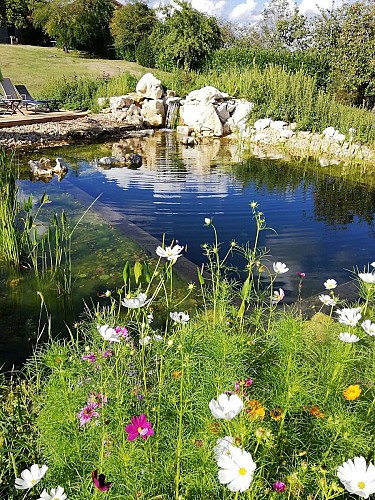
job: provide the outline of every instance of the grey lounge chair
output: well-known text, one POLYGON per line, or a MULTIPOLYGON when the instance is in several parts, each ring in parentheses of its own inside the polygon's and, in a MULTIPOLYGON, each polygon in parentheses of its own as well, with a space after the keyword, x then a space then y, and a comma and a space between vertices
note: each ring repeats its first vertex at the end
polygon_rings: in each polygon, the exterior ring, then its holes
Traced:
POLYGON ((37 108, 44 108, 48 111, 59 111, 59 101, 56 99, 34 99, 31 95, 27 89, 25 85, 15 85, 16 90, 21 97, 25 105, 27 110, 31 107, 36 111, 37 108))

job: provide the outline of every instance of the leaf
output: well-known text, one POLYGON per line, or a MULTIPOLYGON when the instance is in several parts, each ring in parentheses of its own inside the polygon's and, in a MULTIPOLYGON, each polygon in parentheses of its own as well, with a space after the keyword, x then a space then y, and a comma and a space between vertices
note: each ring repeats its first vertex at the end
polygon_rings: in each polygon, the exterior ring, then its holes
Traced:
POLYGON ((134 268, 133 268, 136 284, 138 284, 139 280, 139 279, 142 275, 143 266, 142 266, 141 262, 137 261, 134 265, 134 268))
POLYGON ((126 262, 123 269, 123 276, 124 284, 126 285, 129 279, 130 275, 130 266, 129 261, 126 261, 126 262))
POLYGON ((204 285, 205 281, 199 268, 197 268, 198 279, 200 284, 200 285, 204 285))

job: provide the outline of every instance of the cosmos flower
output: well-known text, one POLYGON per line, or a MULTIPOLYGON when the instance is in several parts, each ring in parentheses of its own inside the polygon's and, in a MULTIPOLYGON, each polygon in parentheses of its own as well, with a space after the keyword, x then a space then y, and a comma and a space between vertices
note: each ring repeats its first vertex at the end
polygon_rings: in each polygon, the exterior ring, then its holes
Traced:
POLYGON ((356 326, 361 317, 361 309, 362 308, 359 307, 355 308, 344 308, 340 310, 336 310, 336 314, 338 315, 338 321, 342 324, 344 324, 350 326, 356 326))
POLYGON ((281 493, 284 492, 286 486, 285 483, 284 483, 280 481, 277 481, 273 483, 273 488, 277 493, 281 493))
POLYGON ((77 414, 77 418, 79 418, 81 427, 90 422, 92 418, 98 418, 99 414, 96 410, 100 408, 100 404, 96 402, 88 402, 77 414))
POLYGON ((48 466, 44 465, 40 468, 37 464, 33 464, 29 469, 26 469, 21 472, 21 478, 15 478, 15 488, 22 490, 29 489, 36 485, 44 476, 48 469, 48 466))
POLYGON ((342 342, 349 343, 354 343, 359 341, 360 340, 359 337, 353 334, 351 334, 348 332, 341 332, 338 337, 342 342))
POLYGON ((40 498, 37 500, 67 500, 67 496, 64 492, 64 488, 60 486, 59 485, 57 489, 51 489, 49 494, 45 489, 44 489, 40 495, 40 498))
POLYGON ((243 492, 249 489, 253 478, 253 474, 256 468, 256 465, 253 460, 251 454, 233 445, 230 450, 230 455, 225 453, 217 457, 217 463, 219 468, 218 477, 221 484, 227 485, 228 489, 233 492, 243 492))
POLYGON ((258 419, 263 420, 265 416, 265 409, 260 401, 253 399, 254 400, 249 400, 246 405, 247 406, 246 411, 247 414, 250 419, 258 419))
POLYGON ((210 225, 212 221, 210 218, 205 218, 204 221, 206 225, 210 225))
POLYGON ((190 318, 188 314, 183 312, 171 312, 170 314, 170 318, 174 321, 178 323, 184 324, 188 322, 190 318))
POLYGON ((132 309, 140 308, 148 304, 151 300, 152 299, 147 299, 147 295, 143 293, 139 293, 136 297, 130 298, 124 298, 121 302, 121 304, 125 307, 132 309))
POLYGON ((128 434, 128 441, 134 441, 138 436, 142 437, 145 441, 149 436, 154 435, 154 431, 150 422, 148 422, 145 414, 142 414, 138 417, 134 415, 131 419, 131 424, 128 424, 125 428, 125 430, 128 434))
POLYGON ((275 273, 279 274, 283 274, 289 271, 289 268, 285 266, 287 265, 284 263, 278 262, 274 262, 273 264, 273 268, 275 272, 275 273))
POLYGON ((82 360, 87 360, 91 362, 92 363, 94 363, 96 360, 96 355, 93 353, 89 353, 91 354, 86 354, 82 356, 82 360))
POLYGON ((279 291, 274 291, 273 295, 271 298, 271 300, 272 304, 276 305, 277 304, 285 297, 285 293, 283 289, 279 287, 279 291))
POLYGON ((179 245, 175 245, 173 246, 168 246, 164 248, 163 248, 159 245, 156 250, 156 254, 160 257, 166 258, 169 261, 176 262, 177 259, 182 255, 181 252, 183 251, 183 247, 179 245))
POLYGON ((226 454, 225 455, 231 456, 231 452, 234 447, 234 438, 230 436, 226 436, 223 438, 219 438, 218 437, 216 446, 214 448, 214 452, 217 459, 220 455, 226 454))
POLYGON ((94 485, 99 491, 103 491, 103 492, 107 491, 111 488, 112 484, 111 482, 105 482, 105 475, 100 473, 98 477, 98 470, 96 470, 92 472, 92 480, 94 485))
POLYGON ((115 330, 114 328, 109 327, 109 324, 101 325, 98 324, 97 327, 98 332, 99 332, 103 339, 112 342, 120 342, 119 335, 115 330))
POLYGON ((142 346, 145 346, 149 344, 151 340, 151 337, 147 335, 146 336, 142 336, 139 340, 139 344, 142 346))
POLYGON ((324 285, 327 290, 331 290, 337 287, 337 283, 336 280, 332 279, 326 279, 328 280, 324 282, 324 285))
POLYGON ((362 456, 356 457, 352 460, 350 459, 342 464, 337 471, 337 475, 340 480, 348 492, 359 496, 359 497, 367 499, 371 495, 375 493, 375 467, 371 462, 367 465, 365 458, 362 456))
POLYGON ((242 399, 238 395, 234 394, 229 396, 223 393, 218 396, 218 401, 212 399, 209 404, 209 407, 213 416, 216 418, 227 420, 231 420, 237 416, 243 408, 244 405, 242 399))
POLYGON ((371 273, 359 273, 358 276, 363 282, 370 284, 375 284, 375 272, 371 273))
POLYGON ((336 304, 336 300, 329 295, 321 294, 320 296, 319 294, 319 299, 323 304, 324 305, 331 306, 335 306, 336 304))
POLYGON ((360 395, 362 391, 359 384, 355 384, 353 385, 348 386, 348 388, 343 391, 343 395, 347 401, 352 401, 358 398, 360 395))
POLYGON ((364 320, 361 325, 363 329, 367 334, 371 336, 375 336, 375 323, 373 323, 369 320, 364 320))

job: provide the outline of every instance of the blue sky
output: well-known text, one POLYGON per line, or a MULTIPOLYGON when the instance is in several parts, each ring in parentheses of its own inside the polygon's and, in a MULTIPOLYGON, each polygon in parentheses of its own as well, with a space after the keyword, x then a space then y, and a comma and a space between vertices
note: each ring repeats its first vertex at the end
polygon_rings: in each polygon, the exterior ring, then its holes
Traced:
MULTIPOLYGON (((202 12, 237 23, 244 24, 255 22, 258 18, 265 4, 265 0, 190 0, 194 8, 202 12)), ((306 14, 313 14, 318 12, 318 6, 321 8, 332 8, 333 4, 336 8, 342 4, 342 0, 337 0, 333 2, 332 0, 297 0, 297 4, 301 13, 306 14)), ((153 7, 160 5, 160 3, 169 3, 168 0, 148 0, 148 4, 153 7)), ((123 4, 126 0, 121 0, 123 4)), ((293 4, 293 0, 288 0, 293 4)))

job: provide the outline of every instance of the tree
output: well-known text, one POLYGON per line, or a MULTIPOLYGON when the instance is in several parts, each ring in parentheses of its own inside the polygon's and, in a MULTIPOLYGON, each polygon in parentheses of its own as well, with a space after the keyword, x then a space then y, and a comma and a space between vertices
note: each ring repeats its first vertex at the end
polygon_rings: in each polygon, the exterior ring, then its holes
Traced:
POLYGON ((154 49, 156 65, 158 68, 169 70, 175 68, 181 68, 187 70, 199 69, 200 66, 212 50, 220 48, 223 44, 223 40, 219 26, 215 17, 208 16, 198 11, 192 7, 190 3, 183 0, 177 0, 173 6, 169 5, 160 9, 160 13, 163 20, 155 26, 155 28, 150 36, 151 42, 154 49))
POLYGON ((114 6, 111 0, 44 0, 37 2, 33 14, 34 25, 41 27, 50 37, 56 38, 58 46, 68 49, 72 48, 88 52, 88 53, 105 54, 107 47, 112 44, 112 40, 109 28, 109 24, 113 14, 114 6))
POLYGON ((147 6, 147 4, 140 0, 136 0, 128 3, 121 8, 116 10, 114 13, 110 27, 114 42, 116 53, 121 58, 134 61, 137 47, 141 41, 148 37, 156 24, 157 20, 155 11, 147 6))

